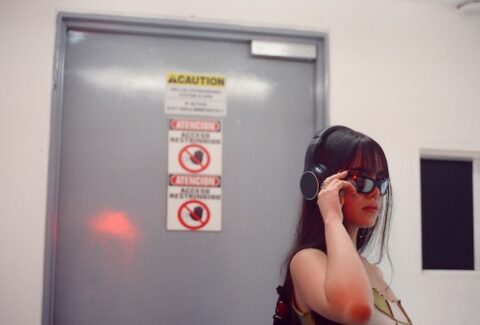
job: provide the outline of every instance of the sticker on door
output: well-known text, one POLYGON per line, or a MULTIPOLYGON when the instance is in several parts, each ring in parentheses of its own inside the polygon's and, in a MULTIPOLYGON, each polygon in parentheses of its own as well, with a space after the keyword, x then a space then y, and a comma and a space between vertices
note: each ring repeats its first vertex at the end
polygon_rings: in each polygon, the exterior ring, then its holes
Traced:
POLYGON ((205 74, 183 73, 169 72, 166 76, 165 99, 165 114, 199 116, 226 116, 226 82, 225 77, 205 74))
POLYGON ((169 178, 167 194, 167 230, 188 231, 221 231, 221 214, 222 192, 221 184, 222 162, 222 130, 220 121, 214 120, 171 119, 169 124, 168 145, 168 170, 169 178))

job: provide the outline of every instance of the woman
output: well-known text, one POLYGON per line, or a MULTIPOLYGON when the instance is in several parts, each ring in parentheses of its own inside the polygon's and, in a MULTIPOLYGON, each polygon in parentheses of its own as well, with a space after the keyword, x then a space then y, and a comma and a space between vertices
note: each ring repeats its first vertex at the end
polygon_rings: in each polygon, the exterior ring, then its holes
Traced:
POLYGON ((379 144, 369 137, 344 126, 334 126, 323 131, 315 137, 307 150, 305 162, 305 172, 302 178, 302 189, 304 196, 302 211, 297 230, 296 241, 286 261, 288 268, 285 288, 288 293, 293 311, 292 320, 294 324, 412 324, 393 292, 385 282, 381 270, 361 256, 369 244, 378 243, 379 262, 386 247, 391 209, 391 190, 388 167, 385 155, 379 144), (322 186, 310 197, 303 181, 313 178, 322 186))

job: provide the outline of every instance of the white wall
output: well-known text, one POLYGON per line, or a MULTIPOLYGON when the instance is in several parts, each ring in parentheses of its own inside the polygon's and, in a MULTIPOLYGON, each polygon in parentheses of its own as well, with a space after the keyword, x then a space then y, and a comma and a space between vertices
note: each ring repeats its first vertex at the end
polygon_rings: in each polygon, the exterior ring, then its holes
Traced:
POLYGON ((395 193, 395 208, 391 244, 394 272, 392 286, 417 324, 479 324, 480 273, 422 273, 420 247, 419 151, 421 147, 440 148, 462 148, 480 152, 480 16, 465 17, 450 7, 398 0, 305 0, 289 1, 243 0, 229 3, 219 0, 186 0, 180 1, 126 0, 62 0, 0 0, 0 287, 0 324, 41 324, 46 195, 53 59, 56 15, 58 11, 111 14, 145 17, 171 18, 322 31, 330 33, 330 111, 331 123, 345 124, 371 135, 383 145, 389 157, 395 193))

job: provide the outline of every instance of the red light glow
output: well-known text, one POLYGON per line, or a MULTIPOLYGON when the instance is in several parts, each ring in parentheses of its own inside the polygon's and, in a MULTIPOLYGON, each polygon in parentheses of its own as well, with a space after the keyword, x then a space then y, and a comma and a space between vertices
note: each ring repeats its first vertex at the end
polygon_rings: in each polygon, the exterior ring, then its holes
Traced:
POLYGON ((131 241, 137 239, 137 231, 131 222, 129 216, 125 212, 119 211, 107 211, 99 213, 90 220, 90 227, 94 232, 105 235, 124 240, 131 241))

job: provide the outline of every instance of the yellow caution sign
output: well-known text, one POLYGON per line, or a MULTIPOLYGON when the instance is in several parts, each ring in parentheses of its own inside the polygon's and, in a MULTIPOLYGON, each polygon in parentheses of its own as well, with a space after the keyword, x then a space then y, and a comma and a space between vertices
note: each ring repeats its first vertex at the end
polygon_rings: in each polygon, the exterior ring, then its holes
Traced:
POLYGON ((194 86, 217 87, 225 87, 225 78, 220 76, 206 75, 195 74, 179 73, 167 73, 167 84, 173 85, 194 86))
POLYGON ((175 72, 169 71, 165 77, 166 82, 165 93, 165 113, 175 115, 206 116, 226 116, 227 100, 226 77, 222 76, 205 73, 179 72, 175 72))

